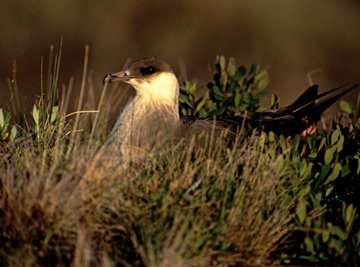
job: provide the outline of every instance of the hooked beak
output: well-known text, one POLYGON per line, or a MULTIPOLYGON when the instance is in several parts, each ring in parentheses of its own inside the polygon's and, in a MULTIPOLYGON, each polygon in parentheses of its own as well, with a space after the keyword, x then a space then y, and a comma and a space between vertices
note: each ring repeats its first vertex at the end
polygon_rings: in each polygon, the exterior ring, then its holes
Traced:
POLYGON ((119 71, 121 72, 107 74, 104 78, 103 82, 104 84, 106 83, 123 82, 127 83, 131 78, 126 71, 119 71))

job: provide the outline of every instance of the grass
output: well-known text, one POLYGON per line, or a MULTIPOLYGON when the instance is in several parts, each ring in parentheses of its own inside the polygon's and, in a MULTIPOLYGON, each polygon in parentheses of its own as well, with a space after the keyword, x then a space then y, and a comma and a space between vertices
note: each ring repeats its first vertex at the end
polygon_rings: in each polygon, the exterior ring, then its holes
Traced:
POLYGON ((291 191, 295 196, 305 177, 298 177, 288 184, 298 166, 287 165, 278 169, 286 154, 275 153, 275 149, 260 149, 256 135, 227 154, 220 150, 209 155, 208 149, 187 150, 181 153, 172 153, 166 159, 150 160, 140 166, 125 166, 111 162, 104 161, 104 157, 98 157, 96 148, 85 148, 80 145, 66 158, 66 144, 60 144, 59 150, 31 141, 24 141, 6 149, 11 158, 2 159, 2 169, 7 171, 1 173, 2 189, 1 197, 3 245, 2 256, 10 265, 29 266, 39 262, 52 263, 59 262, 72 263, 84 266, 103 261, 133 265, 158 266, 180 266, 184 264, 193 266, 241 263, 263 265, 270 262, 270 254, 277 250, 277 244, 291 232, 290 220, 295 215, 290 212, 297 198, 288 197, 291 191), (243 166, 240 174, 237 166, 243 166), (191 158, 194 152, 196 159, 191 158))
MULTIPOLYGON (((256 132, 247 137, 239 135, 233 147, 227 148, 221 143, 212 142, 202 147, 196 146, 196 138, 189 143, 186 149, 171 148, 165 156, 149 157, 140 163, 123 164, 103 145, 109 132, 99 122, 108 120, 108 111, 103 109, 103 103, 96 104, 98 110, 82 111, 86 84, 82 82, 78 111, 71 115, 66 115, 66 96, 57 96, 60 56, 55 56, 54 65, 49 62, 48 92, 41 95, 31 114, 32 121, 17 126, 17 132, 10 135, 10 121, 6 129, 1 125, 3 140, 0 144, 0 261, 4 266, 212 266, 274 266, 309 257, 315 253, 302 257, 303 244, 309 244, 305 236, 316 227, 303 225, 321 217, 327 207, 314 205, 311 199, 319 190, 311 191, 314 182, 313 165, 299 139, 292 140, 256 132), (54 98, 61 99, 58 105, 54 98)), ((87 65, 88 49, 86 49, 83 82, 87 79, 87 65)))

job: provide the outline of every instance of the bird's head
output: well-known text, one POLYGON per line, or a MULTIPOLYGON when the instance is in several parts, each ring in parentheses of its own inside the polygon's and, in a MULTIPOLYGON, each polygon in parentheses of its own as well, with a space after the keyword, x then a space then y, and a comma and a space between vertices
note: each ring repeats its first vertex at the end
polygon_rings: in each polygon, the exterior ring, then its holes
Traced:
POLYGON ((131 85, 136 91, 137 96, 145 100, 163 103, 168 103, 178 102, 179 87, 177 79, 170 65, 163 61, 154 57, 147 58, 134 62, 125 70, 120 72, 108 74, 104 79, 104 83, 123 82, 131 85))

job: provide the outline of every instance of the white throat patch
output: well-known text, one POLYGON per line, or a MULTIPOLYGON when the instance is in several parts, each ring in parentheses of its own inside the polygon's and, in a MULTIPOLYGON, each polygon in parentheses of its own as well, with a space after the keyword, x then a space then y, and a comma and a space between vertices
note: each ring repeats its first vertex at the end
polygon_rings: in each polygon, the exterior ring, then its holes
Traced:
POLYGON ((178 101, 178 95, 179 87, 178 82, 176 77, 173 73, 169 72, 162 72, 151 77, 140 79, 135 78, 130 80, 129 83, 133 86, 136 91, 137 95, 145 100, 158 102, 165 103, 173 103, 178 101))

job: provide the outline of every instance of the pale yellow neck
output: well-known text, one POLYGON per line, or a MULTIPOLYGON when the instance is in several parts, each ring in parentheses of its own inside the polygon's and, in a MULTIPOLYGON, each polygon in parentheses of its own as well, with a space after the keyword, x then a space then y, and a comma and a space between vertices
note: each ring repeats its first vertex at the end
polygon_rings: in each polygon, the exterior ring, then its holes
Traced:
POLYGON ((178 103, 161 101, 151 100, 137 95, 134 99, 127 104, 117 123, 118 127, 115 134, 116 143, 117 143, 121 146, 132 146, 146 148, 151 144, 156 142, 157 134, 163 130, 167 132, 168 135, 169 127, 172 127, 180 121, 178 109, 178 103))

